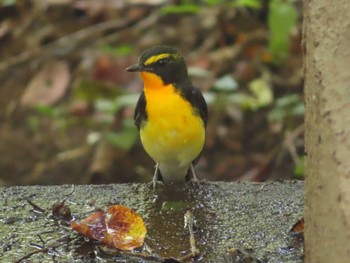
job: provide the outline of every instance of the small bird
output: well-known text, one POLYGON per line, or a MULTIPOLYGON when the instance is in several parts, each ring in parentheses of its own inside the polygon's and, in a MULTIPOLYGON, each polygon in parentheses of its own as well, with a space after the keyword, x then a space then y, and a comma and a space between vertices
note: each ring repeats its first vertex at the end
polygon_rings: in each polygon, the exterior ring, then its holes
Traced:
POLYGON ((144 85, 143 91, 139 98, 135 109, 134 120, 139 131, 142 143, 145 150, 156 163, 155 173, 153 179, 153 186, 155 187, 158 181, 164 181, 178 182, 182 180, 197 182, 197 178, 195 174, 194 167, 199 160, 205 141, 205 130, 207 122, 207 105, 205 100, 199 89, 195 88, 192 84, 189 78, 186 64, 182 55, 177 49, 167 46, 156 46, 145 50, 139 58, 138 63, 127 68, 126 71, 131 72, 140 72, 144 85))

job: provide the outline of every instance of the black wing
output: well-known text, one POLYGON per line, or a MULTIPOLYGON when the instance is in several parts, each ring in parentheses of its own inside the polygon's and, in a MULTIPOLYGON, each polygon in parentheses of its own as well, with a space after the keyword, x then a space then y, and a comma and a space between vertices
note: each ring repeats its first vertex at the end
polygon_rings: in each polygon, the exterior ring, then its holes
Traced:
POLYGON ((194 95, 195 101, 197 101, 198 109, 200 115, 204 123, 204 124, 206 128, 208 116, 207 104, 200 90, 196 88, 195 87, 193 91, 194 95))
POLYGON ((199 115, 203 121, 205 128, 207 124, 208 113, 207 110, 207 105, 205 100, 201 92, 198 88, 192 87, 189 89, 187 89, 182 91, 183 95, 191 104, 194 109, 199 115))
MULTIPOLYGON (((191 88, 182 90, 182 95, 190 102, 196 113, 200 116, 203 121, 205 128, 207 124, 208 115, 207 106, 207 105, 205 100, 201 92, 198 88, 192 87, 191 88)), ((198 162, 201 156, 202 151, 192 162, 193 166, 195 166, 198 162)))
POLYGON ((146 102, 144 92, 142 92, 137 102, 134 114, 134 122, 138 129, 139 129, 139 131, 143 121, 144 122, 147 118, 146 107, 146 102))

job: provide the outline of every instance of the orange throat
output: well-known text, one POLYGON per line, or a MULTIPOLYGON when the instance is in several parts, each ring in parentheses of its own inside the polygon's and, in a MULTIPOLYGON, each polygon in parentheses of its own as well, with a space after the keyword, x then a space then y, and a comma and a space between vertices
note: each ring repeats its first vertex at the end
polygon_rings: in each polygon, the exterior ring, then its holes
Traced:
POLYGON ((144 89, 147 90, 161 89, 162 88, 165 86, 161 78, 155 74, 147 72, 141 72, 141 76, 143 80, 144 84, 144 89))

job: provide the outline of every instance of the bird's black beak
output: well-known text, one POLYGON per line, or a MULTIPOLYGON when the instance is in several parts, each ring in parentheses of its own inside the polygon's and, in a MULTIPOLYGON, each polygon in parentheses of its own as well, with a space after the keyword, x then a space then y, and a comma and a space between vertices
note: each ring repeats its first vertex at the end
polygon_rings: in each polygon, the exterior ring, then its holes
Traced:
POLYGON ((127 72, 140 72, 145 70, 144 66, 141 64, 135 64, 127 68, 126 69, 127 72))

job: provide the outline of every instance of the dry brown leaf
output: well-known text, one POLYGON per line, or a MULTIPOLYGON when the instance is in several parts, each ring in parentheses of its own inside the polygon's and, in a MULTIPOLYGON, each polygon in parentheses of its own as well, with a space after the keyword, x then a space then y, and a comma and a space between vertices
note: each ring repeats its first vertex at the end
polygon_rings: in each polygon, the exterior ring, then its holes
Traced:
POLYGON ((291 233, 296 234, 303 235, 304 233, 304 217, 300 219, 295 223, 290 231, 291 233))
POLYGON ((47 105, 51 105, 55 103, 64 96, 69 84, 70 79, 70 75, 69 68, 66 62, 62 61, 55 61, 47 64, 33 77, 27 86, 24 93, 21 98, 21 105, 28 107, 33 107, 39 104, 47 105))

